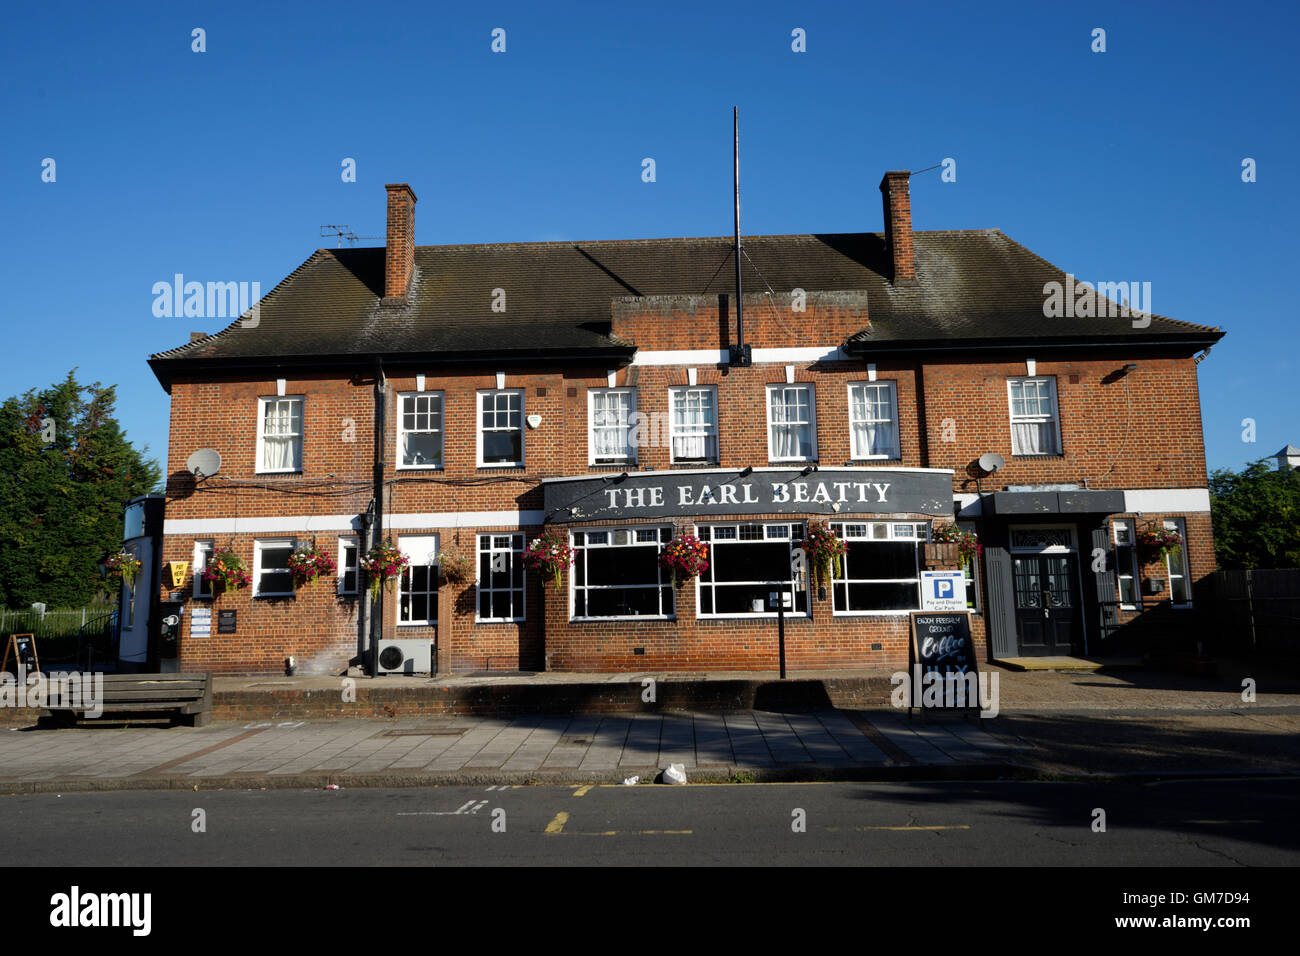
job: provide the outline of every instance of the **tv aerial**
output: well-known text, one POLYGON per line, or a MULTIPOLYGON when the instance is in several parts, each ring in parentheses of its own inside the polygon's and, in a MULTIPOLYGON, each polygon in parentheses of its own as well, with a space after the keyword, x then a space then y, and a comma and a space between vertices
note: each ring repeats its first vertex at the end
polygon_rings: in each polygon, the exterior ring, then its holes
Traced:
POLYGON ((333 236, 337 238, 337 248, 341 248, 342 241, 347 240, 350 246, 354 246, 359 239, 374 240, 387 238, 380 236, 359 236, 353 232, 347 224, 327 224, 320 227, 320 237, 327 237, 333 236))

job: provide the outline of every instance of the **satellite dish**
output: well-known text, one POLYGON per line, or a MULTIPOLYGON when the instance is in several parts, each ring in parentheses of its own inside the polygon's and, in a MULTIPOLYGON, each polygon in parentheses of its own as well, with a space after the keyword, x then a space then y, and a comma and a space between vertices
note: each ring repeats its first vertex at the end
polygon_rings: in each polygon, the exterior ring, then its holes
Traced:
POLYGON ((1005 465, 1005 460, 1003 456, 997 453, 990 452, 981 455, 978 461, 979 466, 986 472, 991 473, 995 472, 1005 465))
POLYGON ((203 448, 192 453, 187 460, 186 465, 189 471, 199 478, 215 475, 221 467, 221 456, 217 450, 209 448, 203 448))

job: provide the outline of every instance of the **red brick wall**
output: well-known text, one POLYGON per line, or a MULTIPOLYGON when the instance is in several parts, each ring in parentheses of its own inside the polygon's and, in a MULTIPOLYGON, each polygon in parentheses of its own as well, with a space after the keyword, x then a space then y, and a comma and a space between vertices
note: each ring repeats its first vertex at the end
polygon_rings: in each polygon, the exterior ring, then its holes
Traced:
MULTIPOLYGON (((867 295, 860 292, 831 292, 802 290, 805 294, 797 300, 792 290, 778 290, 774 296, 770 293, 743 295, 744 341, 756 348, 818 347, 842 342, 869 326, 867 295)), ((612 335, 635 343, 642 350, 723 349, 737 341, 737 327, 734 295, 665 295, 615 298, 612 302, 612 335)))
MULTIPOLYGON (((970 464, 985 451, 1001 452, 1008 463, 982 490, 1013 484, 1069 482, 1100 488, 1204 488, 1206 481, 1195 371, 1191 358, 1146 353, 1082 360, 1037 352, 1037 375, 1056 375, 1064 457, 1018 459, 1012 455, 1005 378, 1026 374, 1023 358, 991 357, 978 362, 936 355, 921 362, 878 357, 877 380, 896 382, 900 414, 901 461, 870 464, 954 469, 954 491, 975 491, 970 464), (1130 359, 1140 367, 1122 378, 1114 375, 1130 359)), ((371 498, 372 381, 326 372, 289 374, 286 395, 304 395, 304 471, 298 476, 255 475, 258 397, 276 395, 276 378, 245 379, 214 373, 178 378, 173 387, 168 474, 185 475, 185 458, 198 447, 216 447, 223 455, 222 473, 191 491, 174 481, 167 503, 168 520, 360 514, 371 498)), ((429 369, 425 390, 445 392, 444 471, 429 473, 394 469, 397 393, 416 389, 414 372, 392 376, 386 437, 389 478, 405 479, 391 486, 386 514, 539 510, 541 478, 611 470, 587 465, 588 388, 606 388, 606 368, 595 366, 551 371, 506 366, 506 388, 525 388, 525 412, 543 416, 540 427, 525 432, 525 469, 476 468, 475 392, 496 387, 494 368, 429 369)), ((693 587, 681 588, 677 622, 626 625, 568 624, 566 592, 560 600, 528 575, 528 620, 521 624, 475 624, 473 586, 443 588, 439 611, 441 664, 456 670, 541 667, 547 655, 553 668, 749 668, 774 666, 774 621, 695 621, 693 587)), ((356 652, 356 602, 336 598, 332 583, 316 582, 288 601, 258 600, 243 591, 218 598, 215 606, 238 608, 238 635, 213 637, 192 641, 186 618, 181 664, 224 672, 277 672, 288 654, 321 669, 341 669, 356 652)), ((813 618, 789 621, 789 667, 865 665, 906 660, 906 616, 831 619, 829 603, 813 602, 813 618)), ((721 468, 768 464, 764 385, 785 382, 784 363, 741 368, 698 367, 698 382, 719 388, 721 468)), ((818 461, 827 467, 851 464, 846 384, 868 379, 861 363, 796 364, 795 381, 816 384, 818 461)), ((688 384, 685 367, 641 366, 618 370, 615 384, 637 386, 640 412, 668 416, 668 387, 688 384)), ((623 313, 624 328, 662 348, 719 347, 718 325, 678 337, 644 310, 623 313)), ((213 537, 218 550, 234 546, 251 566, 254 537, 314 537, 311 531, 173 535, 165 539, 163 560, 191 561, 195 537, 213 537)), ((1192 580, 1214 567, 1207 514, 1188 518, 1192 580)), ((390 536, 438 533, 441 547, 475 556, 475 528, 401 529, 390 536)), ((755 307, 752 342, 759 348, 791 344, 775 318, 766 324, 755 307)), ((640 468, 671 469, 668 446, 641 448, 640 468)), ((412 633, 395 625, 395 598, 387 597, 386 634, 412 633)), ((317 544, 335 554, 338 531, 317 532, 317 544)), ((819 305, 806 324, 841 321, 819 305)), ((842 319, 844 328, 860 328, 861 313, 842 319)), ((841 340, 823 331, 819 344, 841 340)))

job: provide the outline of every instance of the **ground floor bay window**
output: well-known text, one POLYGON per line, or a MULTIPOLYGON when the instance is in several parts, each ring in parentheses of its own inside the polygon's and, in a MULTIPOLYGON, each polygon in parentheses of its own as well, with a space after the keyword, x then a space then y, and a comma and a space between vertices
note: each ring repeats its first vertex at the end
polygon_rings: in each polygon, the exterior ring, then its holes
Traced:
POLYGON ((832 530, 846 542, 847 550, 841 561, 840 571, 832 581, 833 610, 835 614, 901 613, 920 609, 919 545, 928 538, 928 524, 924 522, 837 522, 831 524, 832 530))
POLYGON ((604 528, 573 532, 574 563, 572 570, 572 616, 574 620, 669 618, 674 615, 674 597, 670 573, 661 568, 659 561, 660 548, 672 540, 672 527, 604 528))
POLYGON ((698 594, 697 604, 699 616, 775 615, 776 611, 767 598, 773 592, 783 592, 792 598, 787 613, 805 615, 809 613, 806 575, 798 573, 790 552, 804 537, 804 522, 699 525, 697 530, 699 538, 709 544, 709 568, 697 578, 698 594))

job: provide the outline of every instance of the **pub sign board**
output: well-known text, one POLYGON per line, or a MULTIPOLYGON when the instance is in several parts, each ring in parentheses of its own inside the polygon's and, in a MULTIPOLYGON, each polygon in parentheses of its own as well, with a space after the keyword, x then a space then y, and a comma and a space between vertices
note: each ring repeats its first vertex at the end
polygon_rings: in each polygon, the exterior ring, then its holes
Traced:
POLYGON ((737 469, 716 469, 550 479, 544 481, 544 505, 547 522, 560 523, 608 519, 635 520, 677 517, 776 514, 823 514, 831 518, 878 514, 924 514, 950 517, 953 512, 952 471, 940 469, 896 469, 852 468, 816 470, 806 475, 796 468, 756 468, 746 476, 737 469))
POLYGON ((914 611, 910 613, 909 677, 912 683, 909 699, 909 717, 913 708, 950 709, 961 704, 963 710, 979 710, 977 657, 970 629, 969 612, 940 612, 914 611))

